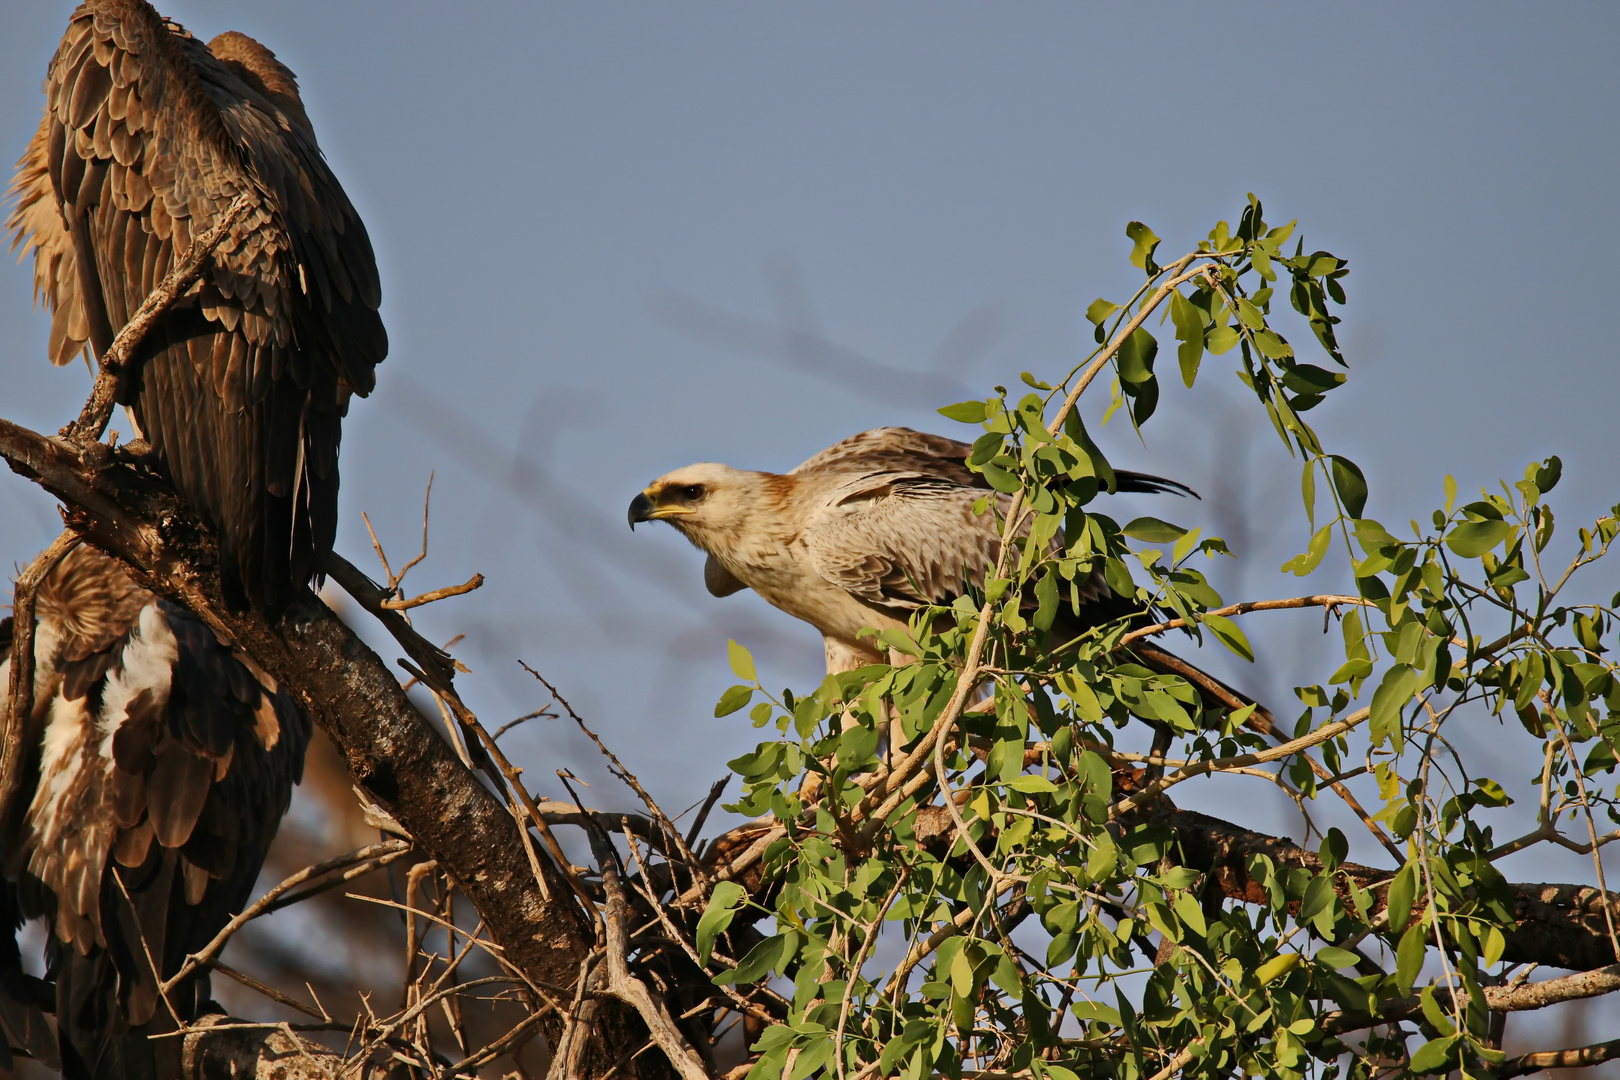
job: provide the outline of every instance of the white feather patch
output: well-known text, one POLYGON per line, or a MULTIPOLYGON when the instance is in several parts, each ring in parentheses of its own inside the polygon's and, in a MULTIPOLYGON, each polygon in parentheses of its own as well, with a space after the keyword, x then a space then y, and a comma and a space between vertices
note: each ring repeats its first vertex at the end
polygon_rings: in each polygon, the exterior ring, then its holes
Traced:
POLYGON ((121 669, 108 677, 102 698, 103 702, 99 726, 101 757, 111 760, 113 737, 127 717, 129 704, 143 692, 148 692, 159 707, 166 705, 171 689, 173 671, 178 658, 178 642, 157 605, 153 603, 143 608, 123 650, 121 669))

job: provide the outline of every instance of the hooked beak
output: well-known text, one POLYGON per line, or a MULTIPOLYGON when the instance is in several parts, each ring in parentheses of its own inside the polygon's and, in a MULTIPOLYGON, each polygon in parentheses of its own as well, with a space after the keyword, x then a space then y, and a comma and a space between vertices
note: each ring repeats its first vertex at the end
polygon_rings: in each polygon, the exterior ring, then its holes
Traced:
POLYGON ((655 506, 646 493, 642 492, 635 497, 630 505, 628 513, 628 522, 633 532, 637 523, 654 520, 656 512, 655 506))
POLYGON ((662 520, 695 513, 694 509, 688 506, 666 504, 661 506, 654 503, 651 493, 658 489, 650 488, 637 495, 630 505, 628 517, 632 531, 638 522, 662 520))

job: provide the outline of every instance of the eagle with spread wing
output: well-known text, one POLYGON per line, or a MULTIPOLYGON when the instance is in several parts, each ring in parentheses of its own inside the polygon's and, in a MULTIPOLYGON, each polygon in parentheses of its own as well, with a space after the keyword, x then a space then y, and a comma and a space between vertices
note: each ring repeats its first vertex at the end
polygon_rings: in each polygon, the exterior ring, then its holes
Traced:
MULTIPOLYGON (((34 707, 22 718, 21 794, 0 823, 0 910, 13 921, 44 915, 53 927, 46 954, 55 997, 14 970, 0 970, 0 1020, 11 1043, 39 1058, 42 1023, 31 1021, 33 1007, 56 1013, 61 1067, 69 1078, 152 1077, 178 1074, 157 1064, 162 1054, 178 1054, 178 1040, 148 1038, 200 1014, 210 992, 206 966, 162 993, 157 978, 169 979, 245 906, 302 768, 311 729, 309 717, 252 661, 189 612, 140 588, 114 560, 82 545, 63 558, 36 590, 34 707)), ((10 713, 11 619, 0 622, 0 719, 10 713)), ((0 956, 0 969, 19 967, 14 945, 0 956)))
MULTIPOLYGON (((1001 549, 996 515, 975 512, 975 504, 996 493, 965 462, 971 447, 956 440, 892 426, 863 432, 825 449, 786 474, 745 471, 714 463, 698 463, 664 475, 635 497, 629 509, 629 522, 667 521, 707 554, 703 577, 710 593, 722 597, 750 587, 774 606, 815 626, 823 634, 828 672, 843 671, 888 659, 863 629, 905 628, 910 614, 923 606, 948 604, 966 588, 981 588, 1001 549)), ((1136 603, 1118 598, 1098 575, 1080 590, 1083 620, 1093 626, 1137 611, 1136 603)), ((1158 477, 1117 470, 1116 492, 1196 494, 1182 484, 1158 477)))
POLYGON ((255 40, 232 31, 205 45, 142 0, 90 0, 76 9, 47 73, 45 116, 17 166, 11 190, 13 246, 33 255, 35 292, 53 312, 48 352, 58 366, 91 349, 99 358, 154 287, 233 201, 246 194, 254 203, 219 245, 201 279, 151 330, 121 376, 117 396, 185 499, 217 529, 226 599, 274 613, 315 576, 336 532, 340 425, 352 395, 367 395, 387 350, 375 258, 363 223, 321 154, 291 71, 255 40))

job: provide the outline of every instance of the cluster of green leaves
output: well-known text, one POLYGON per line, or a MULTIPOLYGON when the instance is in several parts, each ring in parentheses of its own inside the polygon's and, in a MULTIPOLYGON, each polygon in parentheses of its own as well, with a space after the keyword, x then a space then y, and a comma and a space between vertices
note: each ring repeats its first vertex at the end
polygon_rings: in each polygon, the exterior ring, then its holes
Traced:
MULTIPOLYGON (((1128 227, 1144 283, 1127 301, 1090 306, 1100 349, 1055 387, 1025 374, 1031 393, 960 403, 940 412, 981 428, 968 459, 990 489, 978 507, 1001 523, 1016 507, 1010 556, 981 585, 877 638, 910 662, 831 675, 811 693, 767 693, 745 649, 732 645, 733 686, 715 714, 742 712, 775 734, 730 764, 744 784, 737 812, 772 815, 787 832, 766 854, 770 893, 753 898, 731 883, 716 889, 698 929, 702 954, 744 906, 768 915, 774 930, 715 981, 792 987, 789 1021, 764 1033, 752 1080, 802 1080, 816 1072, 920 1078, 977 1069, 1133 1080, 1158 1073, 1181 1050, 1207 1075, 1370 1076, 1366 1057, 1335 1065, 1345 1045, 1322 1027, 1326 1013, 1364 1014, 1419 990, 1424 1020, 1409 1071, 1443 1071, 1493 1059, 1480 987, 1500 964, 1512 917, 1486 812, 1511 801, 1501 782, 1468 774, 1442 728, 1467 703, 1514 714, 1544 746, 1551 820, 1613 807, 1612 790, 1620 691, 1602 641, 1614 633, 1613 606, 1558 606, 1568 576, 1605 553, 1617 530, 1612 516, 1581 532, 1581 554, 1553 583, 1538 562, 1552 537, 1552 513, 1540 500, 1558 479, 1557 459, 1533 466, 1517 486, 1457 507, 1453 481, 1430 529, 1401 541, 1366 514, 1367 483, 1351 460, 1326 453, 1303 415, 1344 380, 1341 372, 1301 362, 1272 317, 1277 282, 1329 362, 1343 366, 1328 305, 1343 303, 1343 260, 1293 244, 1293 224, 1268 228, 1252 195, 1235 230, 1223 221, 1185 259, 1160 267, 1151 229, 1128 227), (1158 403, 1152 312, 1173 323, 1182 382, 1192 388, 1205 355, 1240 351, 1239 376, 1304 469, 1302 495, 1315 536, 1284 572, 1313 572, 1340 536, 1362 600, 1342 616, 1346 659, 1323 685, 1302 686, 1297 736, 1340 724, 1317 748, 1334 779, 1372 771, 1382 800, 1372 828, 1407 855, 1387 889, 1369 889, 1341 870, 1350 844, 1336 829, 1321 837, 1319 873, 1254 859, 1247 869, 1265 900, 1234 902, 1183 851, 1164 818, 1131 799, 1145 777, 1117 747, 1140 731, 1202 770, 1271 744, 1248 726, 1254 708, 1227 709, 1180 676, 1142 664, 1120 640, 1142 621, 1123 608, 1112 618, 1084 600, 1093 582, 1252 660, 1254 650, 1194 561, 1228 554, 1222 541, 1149 517, 1119 525, 1093 504, 1116 484, 1113 470, 1066 399, 1091 363, 1112 362, 1115 401, 1140 426, 1158 403), (938 723, 951 725, 943 794, 929 769, 893 775, 938 723), (947 712, 984 613, 989 633, 975 678, 981 700, 958 716, 947 712), (1316 529, 1316 478, 1327 481, 1334 516, 1316 529), (1354 768, 1351 735, 1365 734, 1366 768, 1354 768), (1441 982, 1419 986, 1438 965, 1441 982)), ((1324 786, 1311 762, 1296 755, 1276 778, 1305 805, 1324 786)), ((1385 1060, 1401 1060, 1410 1048, 1382 1035, 1385 1060)))

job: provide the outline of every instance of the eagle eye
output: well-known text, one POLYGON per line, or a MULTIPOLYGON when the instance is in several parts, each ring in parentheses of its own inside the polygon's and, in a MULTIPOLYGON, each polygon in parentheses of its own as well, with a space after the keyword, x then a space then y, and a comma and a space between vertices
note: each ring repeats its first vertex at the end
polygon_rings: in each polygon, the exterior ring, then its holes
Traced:
POLYGON ((697 501, 703 497, 705 489, 701 484, 686 485, 679 489, 679 493, 682 498, 687 501, 697 501))

